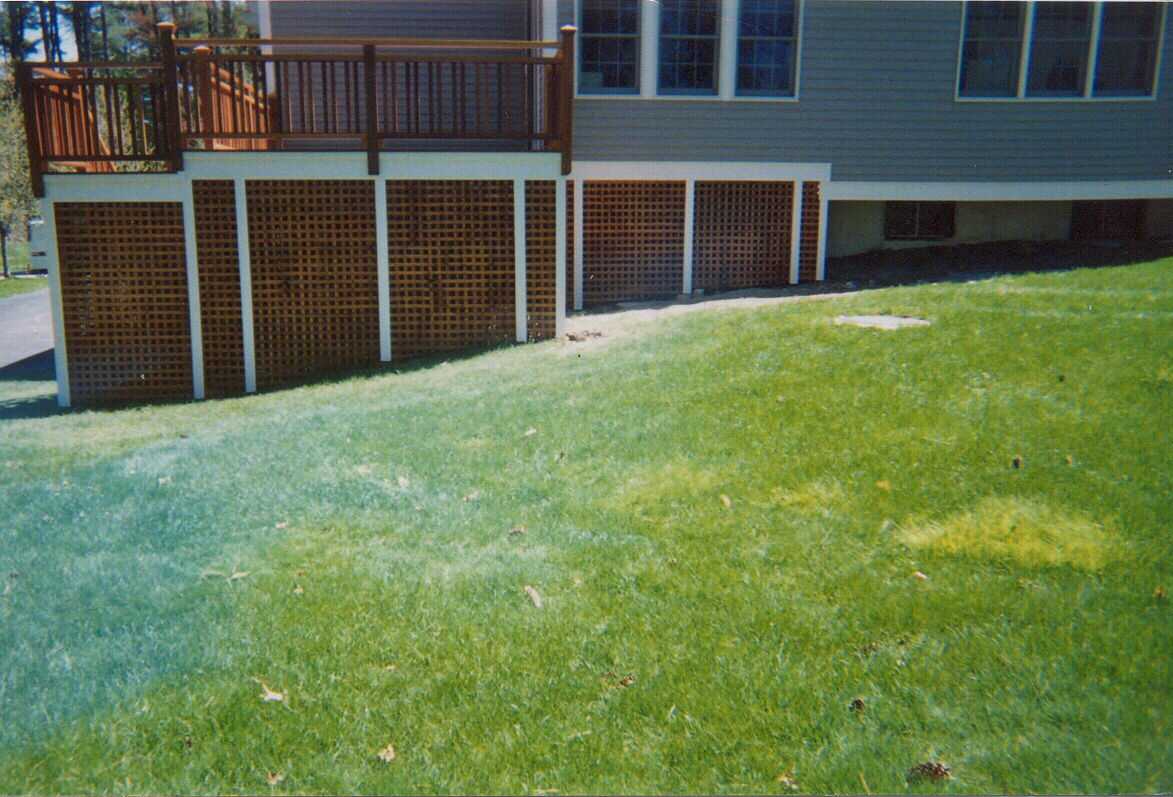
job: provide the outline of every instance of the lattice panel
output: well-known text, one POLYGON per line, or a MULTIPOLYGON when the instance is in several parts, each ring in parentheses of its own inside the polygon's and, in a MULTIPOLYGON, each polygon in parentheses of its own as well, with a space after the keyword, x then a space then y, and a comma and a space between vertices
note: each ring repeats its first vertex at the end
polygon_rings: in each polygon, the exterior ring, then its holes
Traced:
POLYGON ((527 320, 527 336, 531 341, 553 338, 556 332, 556 217, 555 213, 556 185, 555 181, 526 181, 526 256, 527 320))
POLYGON ((191 347, 182 207, 180 203, 112 202, 108 203, 56 203, 55 210, 71 400, 76 405, 121 401, 138 401, 192 397, 191 347))
POLYGON ((568 180, 566 184, 567 193, 566 220, 566 243, 567 249, 565 291, 566 296, 565 305, 568 312, 574 309, 574 292, 575 226, 574 222, 575 214, 575 189, 576 181, 568 180))
POLYGON ((378 298, 373 181, 363 180, 313 181, 249 181, 247 191, 257 384, 259 388, 301 380, 316 374, 342 371, 376 364, 379 358, 378 298))
POLYGON ((238 394, 244 392, 244 379, 240 283, 233 180, 218 181, 192 181, 198 262, 205 390, 208 397, 238 394))
POLYGON ((391 279, 392 345, 394 360, 515 340, 515 270, 512 181, 388 181, 387 186, 388 230, 391 279))
POLYGON ((778 287, 789 283, 792 226, 793 182, 697 182, 695 186, 693 287, 713 292, 755 287, 778 287))
POLYGON ((802 183, 802 207, 800 225, 799 274, 800 282, 816 281, 817 277, 818 248, 820 233, 820 183, 812 181, 802 183))
POLYGON ((625 300, 671 297, 682 291, 683 239, 685 185, 683 181, 665 182, 636 181, 584 182, 583 236, 584 258, 584 305, 588 306, 625 300))

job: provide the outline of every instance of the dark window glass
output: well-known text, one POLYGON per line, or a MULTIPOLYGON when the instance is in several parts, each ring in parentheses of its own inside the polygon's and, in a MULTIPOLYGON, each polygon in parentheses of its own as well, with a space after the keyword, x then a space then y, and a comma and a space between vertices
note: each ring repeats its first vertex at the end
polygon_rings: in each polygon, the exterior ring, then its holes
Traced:
POLYGON ((1020 2, 969 2, 966 7, 965 30, 962 50, 959 95, 970 97, 1004 97, 1016 95, 1019 77, 1019 64, 1025 15, 1025 4, 1020 2))
POLYGON ((1084 2, 1040 2, 1035 5, 1034 24, 1030 52, 1026 94, 1032 96, 1082 96, 1084 88, 1091 31, 1093 4, 1084 2))
POLYGON ((738 27, 737 83, 736 94, 743 96, 794 96, 798 35, 797 0, 741 0, 738 27))
POLYGON ((717 90, 719 23, 719 0, 660 0, 659 87, 660 93, 715 94, 717 90))
POLYGON ((579 91, 583 93, 634 93, 638 91, 640 19, 639 0, 582 0, 581 17, 579 91))
POLYGON ((940 240, 954 237, 955 224, 955 202, 887 202, 885 209, 885 238, 889 240, 940 240))
POLYGON ((1093 92, 1097 96, 1146 96, 1152 93, 1161 16, 1162 11, 1159 2, 1113 2, 1104 4, 1093 92))

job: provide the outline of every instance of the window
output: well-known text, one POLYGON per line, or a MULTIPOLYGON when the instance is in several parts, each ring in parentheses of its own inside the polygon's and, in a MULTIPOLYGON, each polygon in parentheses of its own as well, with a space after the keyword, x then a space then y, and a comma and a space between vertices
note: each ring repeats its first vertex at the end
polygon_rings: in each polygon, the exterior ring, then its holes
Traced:
POLYGON ((1165 3, 1110 0, 1099 2, 1058 2, 1054 0, 1020 0, 1016 2, 989 2, 972 0, 965 5, 959 61, 957 95, 959 99, 1038 99, 1153 98, 1165 15, 1165 3))
POLYGON ((1094 96, 1148 96, 1152 91, 1162 12, 1159 4, 1154 2, 1136 3, 1104 3, 1102 14, 1094 89, 1094 96))
POLYGON ((1085 89, 1094 5, 1086 2, 1049 2, 1035 3, 1026 93, 1031 96, 1082 96, 1085 89))
POLYGON ((937 240, 948 239, 954 237, 955 221, 955 202, 887 202, 885 208, 885 240, 937 240))
POLYGON ((1012 97, 1017 95, 1019 76, 1019 61, 1022 48, 1023 29, 1025 18, 1025 2, 969 2, 966 7, 964 42, 962 47, 959 95, 970 97, 1012 97))
POLYGON ((579 93, 636 93, 638 89, 640 31, 640 0, 582 0, 581 17, 579 93))
POLYGON ((1073 203, 1072 213, 1071 236, 1072 240, 1137 240, 1143 238, 1145 214, 1145 201, 1122 200, 1120 201, 1083 201, 1073 203))
POLYGON ((720 5, 718 0, 660 0, 659 89, 661 93, 716 94, 717 86, 720 5))
POLYGON ((794 96, 798 33, 797 0, 741 0, 738 23, 737 80, 736 93, 740 96, 794 96))

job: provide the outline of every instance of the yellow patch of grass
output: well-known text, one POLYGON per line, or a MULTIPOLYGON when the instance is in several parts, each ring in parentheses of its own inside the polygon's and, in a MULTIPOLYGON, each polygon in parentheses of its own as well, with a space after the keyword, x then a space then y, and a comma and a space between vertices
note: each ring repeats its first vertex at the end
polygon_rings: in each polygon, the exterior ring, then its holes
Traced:
POLYGON ((721 484, 721 478, 713 471, 701 468, 687 460, 675 460, 662 465, 637 472, 620 487, 615 501, 621 509, 639 509, 666 502, 697 499, 701 500, 721 484))
POLYGON ((772 490, 771 499, 777 504, 785 508, 805 514, 813 514, 827 511, 845 501, 846 494, 838 481, 819 480, 805 483, 791 490, 786 490, 780 487, 772 490))
POLYGON ((1028 567, 1067 565, 1085 571, 1097 571, 1113 558, 1115 542, 1110 531, 1085 514, 1069 511, 1027 498, 991 496, 983 499, 971 510, 954 514, 942 520, 907 526, 899 531, 900 539, 909 546, 949 554, 1010 560, 1028 567))

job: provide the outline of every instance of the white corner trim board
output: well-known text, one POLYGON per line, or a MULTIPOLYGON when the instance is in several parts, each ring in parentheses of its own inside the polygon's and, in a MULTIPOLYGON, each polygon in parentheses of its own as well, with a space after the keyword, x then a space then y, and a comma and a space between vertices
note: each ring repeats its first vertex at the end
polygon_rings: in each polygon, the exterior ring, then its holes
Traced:
POLYGON ((573 214, 574 224, 574 247, 573 300, 575 311, 582 310, 584 306, 584 201, 585 188, 583 180, 574 180, 574 210, 573 214))
POLYGON ((683 256, 682 293, 686 295, 691 294, 693 290, 694 247, 693 239, 694 235, 695 213, 695 180, 690 179, 685 182, 685 208, 683 238, 683 256))
POLYGON ((60 264, 53 203, 47 196, 40 200, 41 213, 45 227, 44 232, 48 243, 46 253, 49 281, 51 315, 54 338, 54 356, 55 370, 58 392, 58 405, 63 408, 71 407, 71 401, 61 284, 60 264))
POLYGON ((244 362, 245 393, 256 393, 255 343, 254 338, 253 307, 251 287, 251 255, 249 247, 249 239, 246 186, 244 178, 236 178, 234 182, 237 237, 237 249, 240 280, 243 358, 244 362))
POLYGON ((204 362, 202 340, 202 319, 199 284, 198 255, 194 206, 191 183, 187 182, 187 190, 182 205, 182 213, 184 229, 184 246, 189 313, 190 343, 192 366, 192 392, 194 400, 202 400, 205 396, 204 362))
POLYGON ((837 181, 825 183, 823 189, 827 200, 836 201, 1051 201, 1173 198, 1173 179, 1165 180, 1036 182, 993 182, 977 183, 947 182, 872 182, 837 181))
POLYGON ((388 229, 386 190, 386 179, 378 178, 374 181, 376 237, 377 277, 380 348, 380 361, 389 363, 392 358, 392 348, 390 294, 390 283, 388 229))
POLYGON ((801 211, 802 193, 800 180, 793 181, 791 221, 791 243, 789 284, 798 284, 800 276, 800 267, 801 211))
POLYGON ((513 180, 514 244, 515 266, 515 340, 519 343, 526 343, 528 328, 527 285, 526 266, 526 181, 520 177, 513 180))
POLYGON ((560 177, 555 181, 555 222, 556 226, 555 247, 555 319, 555 337, 560 338, 565 334, 566 314, 566 274, 567 264, 566 259, 568 230, 566 222, 567 210, 567 179, 560 177))

